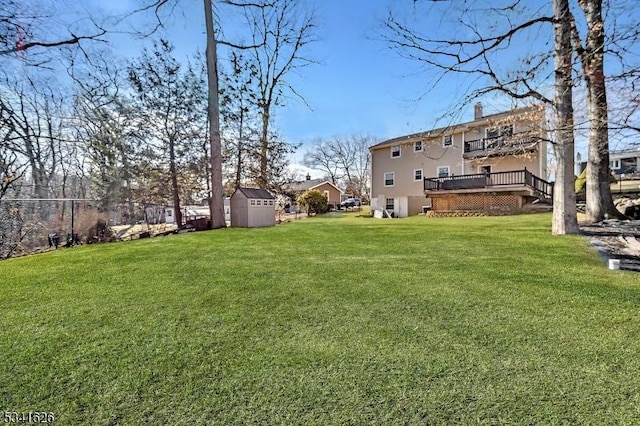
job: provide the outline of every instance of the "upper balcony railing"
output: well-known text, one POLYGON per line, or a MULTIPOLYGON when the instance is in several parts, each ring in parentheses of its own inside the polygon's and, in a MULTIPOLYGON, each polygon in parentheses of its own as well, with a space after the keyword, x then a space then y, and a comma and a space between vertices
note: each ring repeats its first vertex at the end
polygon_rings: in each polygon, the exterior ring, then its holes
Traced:
POLYGON ((511 153, 527 152, 533 150, 536 146, 540 139, 527 132, 517 134, 484 138, 464 142, 464 158, 473 158, 485 156, 510 154, 511 153))

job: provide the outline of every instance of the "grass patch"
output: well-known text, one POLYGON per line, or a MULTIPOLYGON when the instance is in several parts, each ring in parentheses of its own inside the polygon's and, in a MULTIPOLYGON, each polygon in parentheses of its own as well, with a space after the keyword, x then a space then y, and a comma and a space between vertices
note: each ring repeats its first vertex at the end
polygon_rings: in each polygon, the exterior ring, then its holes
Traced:
POLYGON ((305 219, 269 229, 231 229, 112 244, 82 247, 0 262, 0 409, 15 411, 52 411, 63 424, 104 424, 357 423, 637 423, 640 419, 640 284, 636 273, 608 271, 583 237, 551 237, 549 214, 491 218, 373 220, 352 213, 305 219))

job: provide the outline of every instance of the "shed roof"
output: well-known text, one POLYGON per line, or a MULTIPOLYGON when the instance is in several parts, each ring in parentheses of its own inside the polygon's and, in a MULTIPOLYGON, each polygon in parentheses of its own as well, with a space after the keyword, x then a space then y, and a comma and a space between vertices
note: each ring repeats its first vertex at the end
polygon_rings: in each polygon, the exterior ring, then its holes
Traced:
POLYGON ((239 191, 249 199, 275 199, 275 197, 267 190, 263 188, 257 189, 259 188, 237 188, 236 191, 239 191))

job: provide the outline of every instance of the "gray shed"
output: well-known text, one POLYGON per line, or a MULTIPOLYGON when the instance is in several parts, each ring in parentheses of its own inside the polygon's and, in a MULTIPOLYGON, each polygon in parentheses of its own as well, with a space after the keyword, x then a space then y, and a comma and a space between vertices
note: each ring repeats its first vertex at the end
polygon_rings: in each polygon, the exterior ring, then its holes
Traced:
POLYGON ((265 189, 238 188, 231 197, 231 227, 266 227, 275 225, 275 197, 265 189))

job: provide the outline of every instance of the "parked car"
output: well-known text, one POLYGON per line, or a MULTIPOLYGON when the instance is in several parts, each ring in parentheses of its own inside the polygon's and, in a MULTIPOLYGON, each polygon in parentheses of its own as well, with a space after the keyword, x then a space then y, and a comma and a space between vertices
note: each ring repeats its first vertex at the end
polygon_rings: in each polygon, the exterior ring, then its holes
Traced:
POLYGON ((352 207, 361 206, 361 200, 357 198, 347 198, 339 205, 344 208, 348 208, 352 207))

